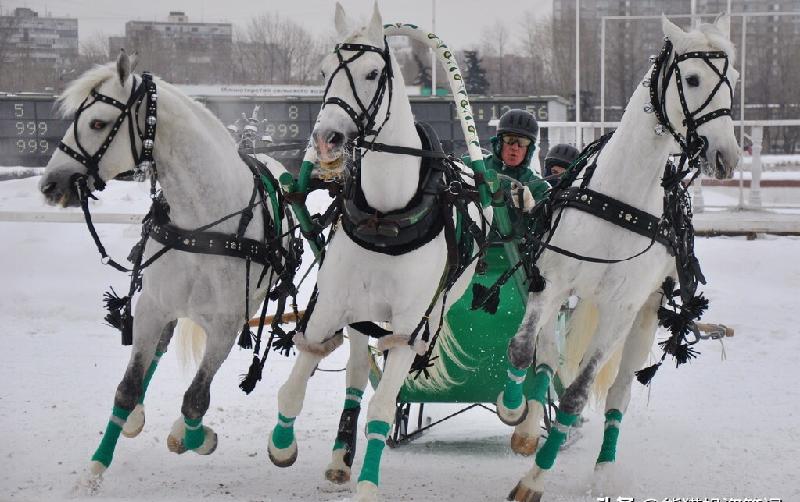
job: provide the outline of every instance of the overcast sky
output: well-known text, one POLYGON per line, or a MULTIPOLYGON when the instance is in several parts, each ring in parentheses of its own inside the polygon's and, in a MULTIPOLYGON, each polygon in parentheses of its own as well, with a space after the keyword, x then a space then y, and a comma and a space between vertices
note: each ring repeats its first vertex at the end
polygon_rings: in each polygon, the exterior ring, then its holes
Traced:
MULTIPOLYGON (((79 37, 84 40, 99 32, 109 35, 123 35, 125 22, 129 20, 166 20, 169 10, 185 11, 190 21, 229 22, 235 25, 243 25, 254 15, 270 11, 277 12, 300 23, 313 32, 332 30, 335 0, 0 0, 0 5, 5 12, 19 6, 29 7, 44 15, 77 17, 79 21, 79 37)), ((482 30, 500 19, 512 29, 518 25, 521 13, 525 11, 546 14, 551 12, 552 0, 436 0, 436 32, 449 46, 461 49, 477 45, 482 30)), ((432 0, 379 0, 384 22, 410 22, 426 28, 431 26, 432 0)), ((371 13, 373 0, 340 0, 348 14, 363 18, 371 13)))

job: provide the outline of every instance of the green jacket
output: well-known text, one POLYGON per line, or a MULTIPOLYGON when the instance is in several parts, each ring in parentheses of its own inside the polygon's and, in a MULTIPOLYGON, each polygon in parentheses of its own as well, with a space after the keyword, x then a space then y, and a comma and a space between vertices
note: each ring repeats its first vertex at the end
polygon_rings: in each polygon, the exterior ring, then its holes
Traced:
MULTIPOLYGON (((489 155, 483 159, 487 167, 494 170, 499 174, 514 179, 527 186, 537 203, 545 197, 550 185, 539 176, 528 166, 506 167, 500 159, 493 155, 489 155)), ((506 179, 502 179, 502 185, 504 189, 509 190, 511 183, 506 179)))

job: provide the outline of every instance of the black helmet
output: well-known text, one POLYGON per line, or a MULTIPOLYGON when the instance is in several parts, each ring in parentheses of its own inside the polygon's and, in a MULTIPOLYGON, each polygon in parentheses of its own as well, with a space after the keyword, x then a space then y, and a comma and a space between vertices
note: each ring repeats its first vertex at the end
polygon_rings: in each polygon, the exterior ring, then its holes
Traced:
POLYGON ((529 138, 532 142, 536 142, 538 134, 538 125, 536 120, 533 115, 525 110, 519 109, 511 109, 503 114, 500 118, 497 130, 497 137, 509 133, 529 138))
POLYGON ((552 175, 552 166, 560 166, 566 169, 578 158, 579 152, 574 146, 567 144, 558 144, 550 148, 545 158, 544 163, 543 173, 545 177, 552 175))

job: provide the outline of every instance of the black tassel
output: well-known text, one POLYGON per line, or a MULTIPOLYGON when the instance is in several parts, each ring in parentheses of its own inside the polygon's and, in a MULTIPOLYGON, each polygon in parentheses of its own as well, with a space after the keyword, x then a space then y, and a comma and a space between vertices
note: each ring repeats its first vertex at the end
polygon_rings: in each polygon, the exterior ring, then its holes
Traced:
POLYGON ((273 331, 273 335, 275 338, 272 344, 272 349, 288 357, 290 354, 291 350, 294 346, 293 337, 295 331, 286 332, 277 326, 273 331))
POLYGON ((471 310, 476 310, 481 309, 491 314, 495 314, 499 305, 500 297, 499 292, 499 288, 488 288, 478 283, 473 283, 473 298, 471 306, 471 310))
POLYGON ((252 341, 254 337, 252 332, 249 327, 249 324, 246 320, 239 335, 238 344, 242 349, 252 349, 253 346, 252 341))
POLYGON ((655 375, 661 364, 660 362, 648 367, 647 367, 635 372, 635 376, 640 383, 644 385, 649 385, 650 382, 655 375))
POLYGON ((115 290, 111 287, 109 292, 105 292, 103 296, 103 301, 108 314, 103 318, 109 325, 121 331, 124 330, 126 314, 123 312, 130 301, 130 296, 119 297, 115 290))
POLYGON ((126 313, 123 317, 123 327, 121 330, 121 344, 124 346, 128 346, 132 345, 133 341, 133 316, 126 313))
POLYGON ((247 394, 253 391, 258 381, 260 381, 262 377, 262 368, 260 360, 257 356, 253 355, 253 360, 246 375, 245 375, 240 383, 239 388, 247 394))
POLYGON ((689 320, 699 320, 709 305, 709 301, 701 293, 699 295, 692 297, 688 302, 684 303, 681 309, 689 320))
POLYGON ((676 367, 686 363, 691 359, 697 357, 698 352, 696 351, 690 346, 686 344, 679 344, 674 350, 674 356, 676 360, 676 367))
POLYGON ((533 273, 531 274, 529 286, 529 293, 538 293, 544 290, 546 286, 546 283, 544 278, 539 272, 538 268, 535 268, 533 273))

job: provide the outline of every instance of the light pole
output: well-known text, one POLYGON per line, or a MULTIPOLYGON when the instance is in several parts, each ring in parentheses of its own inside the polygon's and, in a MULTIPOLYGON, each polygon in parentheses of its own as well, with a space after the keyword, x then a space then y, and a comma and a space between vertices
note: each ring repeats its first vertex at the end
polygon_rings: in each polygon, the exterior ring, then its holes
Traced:
POLYGON ((580 0, 575 0, 575 23, 576 27, 575 31, 576 35, 575 45, 576 43, 575 72, 575 93, 576 123, 575 142, 578 149, 582 149, 581 126, 580 127, 581 117, 580 94, 580 9, 580 0))

